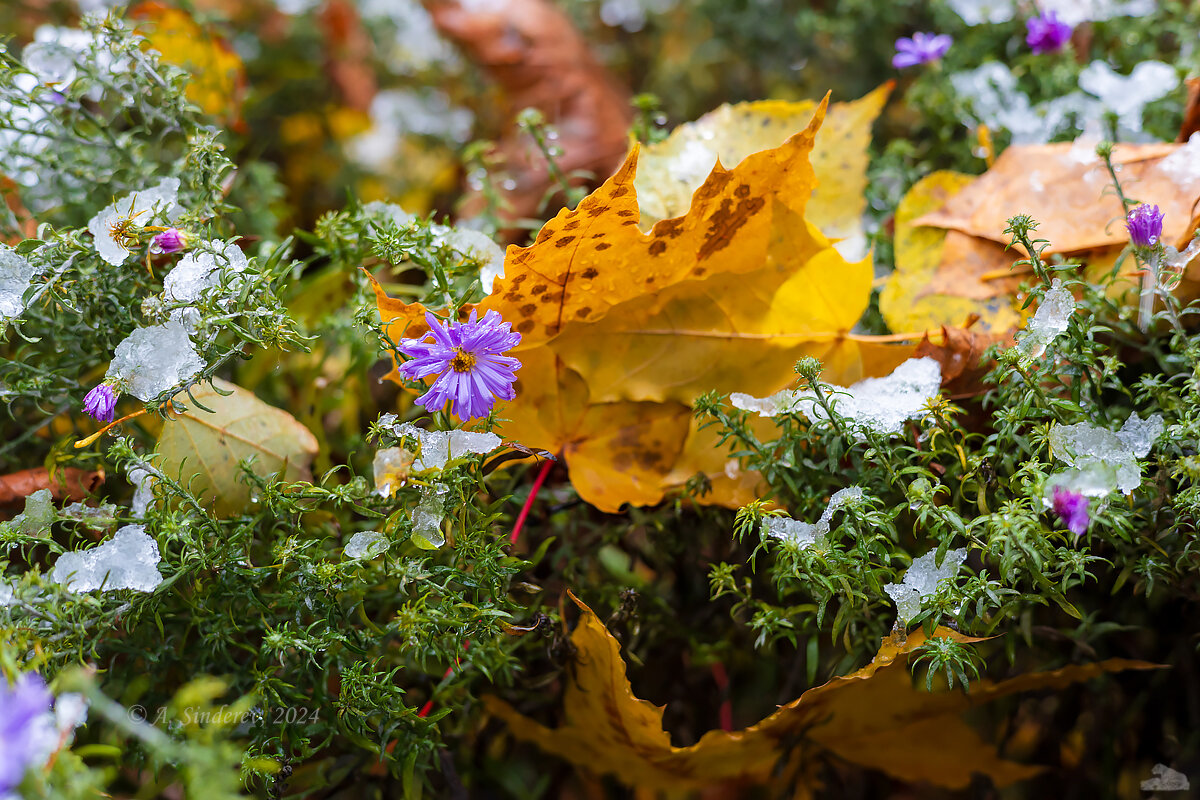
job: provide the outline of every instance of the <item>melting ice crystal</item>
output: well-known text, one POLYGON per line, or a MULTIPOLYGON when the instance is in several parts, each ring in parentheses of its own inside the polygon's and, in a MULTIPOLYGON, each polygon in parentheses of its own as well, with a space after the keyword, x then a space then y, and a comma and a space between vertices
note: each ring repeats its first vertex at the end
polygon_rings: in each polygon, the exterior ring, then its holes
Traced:
POLYGON ((1067 425, 1054 424, 1050 430, 1049 443, 1054 456, 1065 463, 1084 472, 1070 474, 1073 480, 1086 481, 1091 477, 1090 490, 1083 493, 1093 496, 1100 496, 1103 484, 1096 480, 1106 468, 1113 471, 1114 484, 1108 484, 1108 491, 1116 488, 1128 495, 1141 484, 1141 469, 1136 460, 1147 456, 1153 443, 1163 431, 1164 425, 1162 415, 1155 414, 1144 420, 1134 412, 1126 421, 1120 430, 1115 432, 1086 423, 1067 425))
POLYGON ((1029 321, 1025 330, 1019 337, 1018 346, 1026 359, 1035 359, 1041 356, 1049 345, 1057 336, 1066 331, 1071 316, 1075 310, 1075 299, 1066 289, 1062 288, 1060 279, 1054 279, 1051 289, 1047 291, 1034 315, 1029 321))
POLYGON ((937 550, 933 550, 914 560, 900 584, 888 584, 883 588, 896 605, 899 619, 906 624, 921 612, 923 598, 934 594, 940 581, 955 576, 966 557, 967 551, 965 547, 946 551, 940 568, 935 562, 937 550))
POLYGON ((344 554, 347 558, 362 559, 371 559, 388 549, 388 541, 382 534, 372 531, 365 531, 354 534, 344 549, 344 554))
MULTIPOLYGON (((832 386, 827 390, 834 393, 832 400, 837 413, 863 427, 886 435, 900 432, 905 421, 920 414, 930 399, 937 395, 941 385, 941 368, 935 360, 925 357, 904 361, 888 377, 864 379, 847 388, 832 386)), ((760 416, 771 416, 788 411, 800 412, 812 420, 824 419, 827 415, 824 409, 815 402, 815 395, 811 390, 797 391, 786 390, 766 398, 756 398, 743 393, 733 393, 729 399, 735 408, 757 412, 760 416)))
POLYGON ((858 487, 849 487, 834 493, 821 516, 816 523, 809 523, 784 517, 772 516, 764 519, 765 533, 769 536, 792 543, 801 549, 805 549, 823 539, 829 532, 833 513, 848 501, 862 497, 863 491, 858 487))
POLYGON ((151 401, 161 393, 193 377, 203 369, 205 364, 196 351, 186 326, 177 320, 172 320, 162 325, 136 329, 117 346, 105 378, 115 380, 118 388, 146 402, 151 401))
POLYGON ((0 245, 0 321, 12 319, 18 316, 25 308, 23 295, 30 285, 37 271, 26 259, 10 248, 0 245))
POLYGON ((161 559, 156 542, 146 532, 143 525, 127 525, 118 530, 108 542, 91 549, 65 553, 59 557, 50 575, 51 579, 71 592, 88 592, 102 589, 106 590, 131 589, 143 592, 152 592, 163 580, 156 566, 161 559))

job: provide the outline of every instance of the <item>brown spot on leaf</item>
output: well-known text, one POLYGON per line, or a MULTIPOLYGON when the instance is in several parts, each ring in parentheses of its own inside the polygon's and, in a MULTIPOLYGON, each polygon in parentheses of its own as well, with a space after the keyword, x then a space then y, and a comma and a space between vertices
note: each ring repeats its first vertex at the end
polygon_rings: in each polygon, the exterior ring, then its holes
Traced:
POLYGON ((562 227, 564 231, 571 231, 577 229, 581 225, 581 221, 577 220, 572 220, 562 227))
POLYGON ((575 316, 579 319, 583 319, 587 317, 592 312, 592 308, 586 306, 577 310, 575 316))
POLYGON ((741 198, 745 198, 749 196, 751 191, 749 185, 745 184, 741 184, 735 189, 734 193, 736 197, 741 198))
POLYGON ((726 172, 722 172, 718 173, 714 172, 709 175, 705 182, 693 195, 693 208, 721 194, 725 187, 732 178, 732 173, 726 172))
POLYGON ((532 319, 526 319, 516 326, 517 331, 523 334, 526 334, 533 330, 535 323, 532 319))
POLYGON ((556 232, 548 226, 546 226, 539 232, 535 243, 540 244, 550 239, 556 232))
POLYGON ((533 303, 529 303, 521 307, 519 310, 522 315, 528 317, 535 313, 537 309, 537 305, 533 303))
POLYGON ((608 211, 609 206, 605 205, 598 205, 585 210, 589 217, 596 217, 608 211))
POLYGON ((661 240, 656 240, 650 244, 648 251, 651 256, 658 256, 668 248, 665 242, 661 240))
POLYGON ((636 212, 630 209, 624 209, 616 212, 616 216, 624 218, 634 216, 636 212))
POLYGON ((602 251, 607 249, 611 247, 611 243, 603 242, 598 244, 594 247, 598 251, 602 251))
POLYGON ((598 271, 594 267, 590 267, 584 271, 579 275, 584 279, 591 280, 598 276, 598 271))
POLYGON ((628 186, 620 186, 611 192, 611 196, 615 198, 623 196, 628 193, 628 186))
POLYGON ((546 291, 548 287, 544 284, 537 284, 530 290, 530 294, 534 296, 540 295, 546 291))
POLYGON ((684 224, 684 218, 676 218, 659 221, 654 227, 654 235, 673 239, 681 235, 684 224))
POLYGON ((697 259, 703 261, 730 244, 736 233, 757 213, 764 207, 766 201, 761 197, 750 197, 735 205, 731 199, 726 198, 709 219, 709 228, 705 235, 705 240, 697 254, 697 259))
POLYGON ((706 269, 702 267, 698 266, 692 270, 692 274, 697 277, 702 277, 706 273, 706 269))
POLYGON ((565 247, 575 240, 574 236, 569 235, 560 238, 555 241, 555 247, 560 248, 565 247))

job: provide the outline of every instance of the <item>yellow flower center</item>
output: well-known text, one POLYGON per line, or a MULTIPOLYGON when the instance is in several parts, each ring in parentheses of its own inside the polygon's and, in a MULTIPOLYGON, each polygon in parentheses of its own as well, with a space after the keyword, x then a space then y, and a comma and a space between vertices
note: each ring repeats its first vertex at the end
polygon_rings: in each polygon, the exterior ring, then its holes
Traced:
POLYGON ((454 371, 461 373, 471 371, 474 367, 476 363, 476 358, 473 354, 466 352, 460 348, 455 348, 455 355, 450 362, 450 365, 454 371))

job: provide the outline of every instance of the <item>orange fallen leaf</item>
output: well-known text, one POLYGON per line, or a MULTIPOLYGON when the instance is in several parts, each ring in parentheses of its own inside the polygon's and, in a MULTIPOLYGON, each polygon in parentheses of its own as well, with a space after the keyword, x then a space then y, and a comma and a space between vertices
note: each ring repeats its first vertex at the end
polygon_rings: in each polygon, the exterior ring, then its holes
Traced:
POLYGON ((49 489, 55 499, 68 499, 76 502, 87 497, 104 482, 105 476, 104 471, 87 471, 72 467, 56 470, 53 476, 47 468, 35 468, 0 476, 0 504, 13 503, 43 489, 49 489))
MULTIPOLYGON (((799 758, 793 769, 810 772, 815 761, 831 755, 854 764, 883 771, 902 780, 955 789, 965 788, 975 773, 987 775, 1000 787, 1033 776, 1042 768, 1005 760, 960 717, 969 708, 1013 693, 1038 689, 1058 689, 1108 672, 1159 667, 1146 662, 1119 659, 1028 674, 1001 682, 975 681, 968 694, 953 691, 927 692, 913 687, 907 656, 926 641, 920 630, 903 639, 885 639, 870 666, 815 687, 755 725, 739 731, 710 730, 692 747, 674 747, 662 724, 664 710, 634 696, 618 643, 591 609, 570 594, 582 615, 570 639, 574 648, 563 699, 563 723, 552 729, 524 716, 495 695, 482 698, 487 709, 507 724, 511 734, 596 775, 608 774, 633 787, 674 791, 769 781, 782 763, 799 758)), ((940 627, 934 634, 961 642, 980 641, 940 627)))
MULTIPOLYGON (((793 365, 803 355, 821 358, 829 381, 850 384, 878 369, 890 372, 912 349, 849 333, 870 300, 871 267, 868 262, 847 263, 819 230, 802 216, 816 179, 808 159, 825 113, 825 100, 807 128, 778 147, 750 155, 731 170, 717 163, 684 216, 658 222, 647 235, 638 228, 639 208, 634 185, 638 154, 635 148, 622 168, 574 210, 563 210, 541 230, 533 246, 508 249, 504 277, 496 279, 492 294, 474 307, 480 314, 494 309, 524 336, 514 353, 522 362, 515 401, 498 406, 502 436, 563 455, 573 484, 585 500, 609 512, 626 502, 642 505, 658 502, 673 482, 698 472, 723 472, 726 456, 712 464, 716 433, 692 431, 690 404, 705 391, 772 394, 795 380, 793 365)), ((424 307, 389 299, 376 284, 380 312, 394 340, 424 333, 424 307)), ((734 505, 744 500, 744 490, 723 483, 707 502, 734 505)))

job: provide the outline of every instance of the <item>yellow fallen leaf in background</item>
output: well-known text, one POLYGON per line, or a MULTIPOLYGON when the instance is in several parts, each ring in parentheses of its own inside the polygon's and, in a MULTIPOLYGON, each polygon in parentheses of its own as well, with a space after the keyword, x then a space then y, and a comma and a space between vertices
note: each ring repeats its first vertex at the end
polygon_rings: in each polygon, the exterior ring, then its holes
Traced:
POLYGON ((185 69, 192 77, 186 87, 186 96, 206 113, 224 119, 237 129, 241 124, 241 108, 247 85, 243 64, 228 42, 201 26, 185 11, 157 2, 142 2, 129 11, 130 17, 141 21, 139 27, 150 45, 161 54, 161 62, 185 69))
MULTIPOLYGON (((896 209, 894 245, 895 270, 888 278, 879 296, 879 309, 889 327, 898 331, 931 330, 943 326, 961 326, 970 315, 979 314, 979 329, 1000 334, 1021 323, 1021 316, 1010 299, 1014 279, 1010 278, 997 291, 1000 296, 983 298, 972 296, 970 290, 955 292, 952 288, 937 292, 933 288, 938 271, 945 269, 967 286, 979 283, 980 267, 964 262, 959 254, 945 252, 955 249, 964 234, 916 224, 916 220, 941 207, 976 179, 972 176, 940 170, 916 182, 896 209)), ((1001 263, 1006 266, 1019 257, 1004 253, 1002 246, 991 244, 1000 251, 1001 263)))
MULTIPOLYGON (((832 756, 907 780, 953 789, 965 788, 975 773, 986 775, 1000 787, 1033 776, 1042 768, 1004 760, 960 716, 968 708, 1020 691, 1061 688, 1107 672, 1158 667, 1146 662, 1117 659, 1028 674, 997 683, 984 680, 972 682, 969 695, 954 691, 928 692, 914 687, 907 656, 927 640, 919 630, 903 640, 886 639, 870 666, 812 689, 752 727, 737 731, 710 730, 692 747, 674 747, 662 725, 663 709, 634 696, 618 643, 591 609, 570 594, 582 614, 570 640, 575 649, 567 675, 561 726, 552 729, 530 719, 496 696, 483 697, 486 708, 506 723, 512 734, 597 775, 609 774, 631 787, 676 791, 715 787, 724 784, 769 782, 783 761, 803 759, 792 767, 810 775, 815 761, 832 756)), ((939 627, 934 636, 967 643, 981 641, 939 627)))
MULTIPOLYGON (((643 228, 648 230, 655 222, 687 213, 694 191, 701 186, 715 164, 735 165, 752 153, 777 147, 797 130, 803 128, 817 108, 815 101, 788 102, 770 100, 723 105, 694 121, 680 125, 662 142, 643 148, 636 184, 643 228)), ((865 194, 872 126, 894 86, 890 81, 857 101, 832 103, 810 157, 817 182, 805 216, 829 238, 846 240, 846 249, 838 247, 849 259, 865 256, 866 245, 861 219, 866 206, 865 194)))
POLYGON ((158 440, 155 464, 168 477, 186 476, 185 483, 202 504, 219 516, 233 516, 250 504, 251 491, 242 474, 239 462, 253 458, 252 473, 264 477, 278 475, 285 481, 312 480, 308 469, 317 451, 317 442, 312 433, 287 412, 262 402, 251 391, 215 378, 213 384, 195 388, 191 396, 212 411, 205 411, 181 395, 179 402, 189 407, 185 413, 165 423, 158 440))

